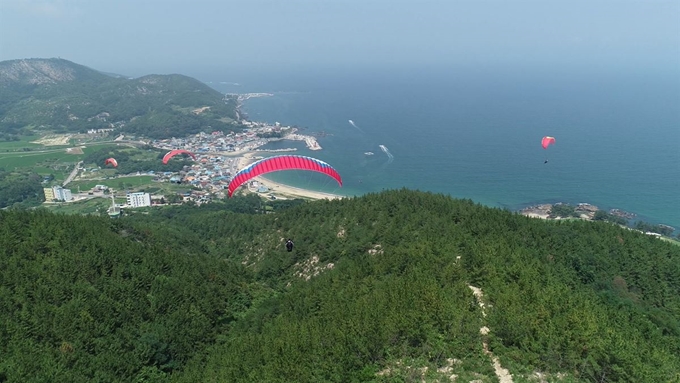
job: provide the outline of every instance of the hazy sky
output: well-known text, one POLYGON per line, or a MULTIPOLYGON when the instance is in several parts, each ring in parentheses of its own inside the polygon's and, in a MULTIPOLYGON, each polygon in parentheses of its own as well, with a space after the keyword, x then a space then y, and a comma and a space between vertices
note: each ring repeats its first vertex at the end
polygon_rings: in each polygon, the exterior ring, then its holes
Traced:
POLYGON ((680 67, 680 1, 601 1, 551 0, 531 1, 496 1, 304 0, 182 0, 0 0, 0 60, 36 57, 60 57, 100 70, 136 76, 151 73, 178 73, 193 74, 228 70, 271 71, 281 68, 340 68, 347 69, 405 67, 428 68, 436 66, 456 68, 477 67, 553 67, 567 70, 666 71, 677 74, 680 67))

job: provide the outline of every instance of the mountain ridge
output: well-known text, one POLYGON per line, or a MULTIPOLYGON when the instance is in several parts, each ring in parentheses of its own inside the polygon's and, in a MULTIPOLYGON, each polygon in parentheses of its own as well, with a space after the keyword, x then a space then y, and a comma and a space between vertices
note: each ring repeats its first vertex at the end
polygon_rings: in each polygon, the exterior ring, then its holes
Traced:
POLYGON ((23 59, 0 61, 0 85, 10 85, 13 83, 18 83, 24 85, 34 85, 55 84, 59 82, 70 81, 76 80, 79 75, 82 76, 86 73, 91 74, 98 74, 105 75, 87 67, 63 59, 57 58, 44 59, 40 58, 34 58, 30 59, 23 59))
POLYGON ((90 129, 116 128, 122 133, 134 134, 155 138, 166 138, 172 136, 184 136, 202 131, 225 130, 239 130, 236 98, 224 95, 196 79, 180 74, 159 75, 151 74, 135 78, 115 77, 64 59, 19 59, 0 62, 0 85, 3 91, 0 97, 0 134, 16 136, 34 134, 38 132, 61 133, 81 133, 90 129), (205 113, 191 113, 193 109, 209 107, 205 113), (102 113, 109 115, 102 119, 102 113))

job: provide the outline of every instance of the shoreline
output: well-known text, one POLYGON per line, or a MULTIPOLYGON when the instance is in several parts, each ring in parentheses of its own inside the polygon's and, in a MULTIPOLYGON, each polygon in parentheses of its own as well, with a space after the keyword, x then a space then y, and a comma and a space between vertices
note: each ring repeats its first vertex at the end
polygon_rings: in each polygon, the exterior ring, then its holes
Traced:
MULTIPOLYGON (((265 193, 257 193, 264 196, 271 195, 279 197, 279 193, 287 197, 299 197, 313 199, 329 199, 348 198, 346 196, 330 193, 318 192, 273 181, 265 175, 252 179, 258 181, 270 190, 265 193)), ((528 206, 513 210, 514 212, 528 217, 546 220, 577 219, 593 221, 596 212, 599 208, 588 203, 577 203, 576 208, 577 216, 564 218, 560 217, 552 218, 549 214, 551 204, 542 203, 538 205, 528 206)), ((259 153, 264 154, 264 157, 269 157, 264 153, 291 152, 298 150, 293 148, 265 150, 257 146, 229 155, 239 159, 236 171, 243 169, 256 160, 251 158, 259 153)), ((270 140, 273 141, 280 141, 284 140, 303 141, 310 151, 322 150, 315 137, 299 134, 296 126, 291 133, 283 137, 270 140)), ((634 219, 636 215, 619 209, 609 209, 608 214, 624 218, 628 220, 634 219)), ((379 145, 380 149, 388 156, 390 163, 393 157, 385 145, 379 145)), ((273 94, 255 94, 254 97, 270 96, 273 94)), ((237 108, 243 107, 240 102, 237 108)), ((248 100, 248 96, 240 101, 248 100)), ((664 226, 669 225, 658 224, 664 226)))
MULTIPOLYGON (((262 175, 253 178, 251 181, 257 181, 260 186, 266 187, 268 191, 260 193, 247 186, 247 193, 254 193, 259 195, 263 198, 269 198, 272 196, 282 200, 301 198, 311 200, 331 200, 347 198, 351 198, 352 196, 323 192, 297 187, 274 181, 262 175)), ((594 213, 600 209, 596 206, 586 203, 579 203, 576 210, 580 215, 577 217, 550 217, 549 212, 554 204, 544 204, 528 206, 522 209, 513 212, 530 218, 553 221, 566 220, 582 220, 594 222, 594 213)), ((251 152, 237 158, 238 171, 260 159, 254 159, 256 153, 251 152)), ((620 214, 628 214, 635 218, 635 214, 626 212, 619 209, 611 209, 620 214)), ((666 237, 656 234, 661 238, 674 240, 672 235, 666 237)), ((626 226, 621 226, 631 230, 636 230, 636 229, 626 226)), ((640 231, 642 233, 651 235, 651 233, 640 231)))
POLYGON ((269 189, 269 191, 264 193, 256 193, 259 194, 263 194, 274 195, 278 199, 306 198, 316 200, 324 199, 329 200, 347 198, 347 196, 323 192, 314 191, 314 190, 300 188, 273 181, 263 176, 259 176, 252 179, 269 189))
MULTIPOLYGON (((253 192, 247 187, 249 193, 256 193, 268 198, 267 196, 273 196, 277 199, 302 198, 317 200, 322 199, 326 199, 331 200, 336 199, 347 198, 347 196, 336 194, 322 192, 296 187, 278 182, 276 182, 264 176, 253 177, 252 181, 256 181, 263 186, 269 188, 268 192, 262 193, 253 192)), ((248 166, 258 159, 253 158, 257 153, 278 152, 293 152, 298 150, 295 148, 275 149, 269 150, 263 149, 259 149, 262 145, 252 147, 232 152, 223 155, 236 159, 232 167, 234 174, 248 166)), ((272 141, 293 140, 291 141, 303 141, 309 150, 315 151, 323 149, 315 137, 297 133, 297 128, 293 128, 291 133, 276 139, 269 139, 272 141)), ((270 93, 249 93, 245 94, 237 94, 237 114, 240 120, 241 115, 246 115, 242 112, 243 102, 254 97, 259 97, 274 96, 270 93)))

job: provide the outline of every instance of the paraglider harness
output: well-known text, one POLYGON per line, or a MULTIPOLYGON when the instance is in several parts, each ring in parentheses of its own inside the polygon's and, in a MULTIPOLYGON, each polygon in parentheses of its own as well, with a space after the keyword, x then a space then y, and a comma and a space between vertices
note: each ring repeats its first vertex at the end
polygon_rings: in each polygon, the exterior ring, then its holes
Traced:
POLYGON ((288 239, 286 243, 286 248, 288 252, 291 252, 293 249, 294 244, 291 239, 288 239))

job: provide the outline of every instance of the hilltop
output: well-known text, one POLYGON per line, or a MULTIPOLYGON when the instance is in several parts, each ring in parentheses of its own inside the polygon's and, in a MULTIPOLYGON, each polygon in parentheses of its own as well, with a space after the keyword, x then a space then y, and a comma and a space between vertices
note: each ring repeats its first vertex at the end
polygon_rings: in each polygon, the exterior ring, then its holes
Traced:
POLYGON ((0 303, 9 309, 0 311, 0 380, 10 382, 57 381, 293 382, 494 381, 505 368, 515 382, 668 382, 680 379, 680 247, 606 222, 540 220, 435 194, 400 189, 348 199, 278 205, 249 195, 199 207, 170 207, 117 219, 57 215, 44 212, 0 211, 0 303), (285 237, 295 240, 294 252, 284 251, 285 237))
POLYGON ((63 59, 36 59, 0 61, 0 116, 0 140, 15 140, 19 136, 46 132, 53 133, 69 133, 84 132, 90 129, 113 129, 118 132, 141 135, 154 138, 181 137, 201 131, 222 130, 239 130, 236 97, 228 97, 193 78, 177 74, 167 75, 149 75, 133 79, 109 75, 63 59))

